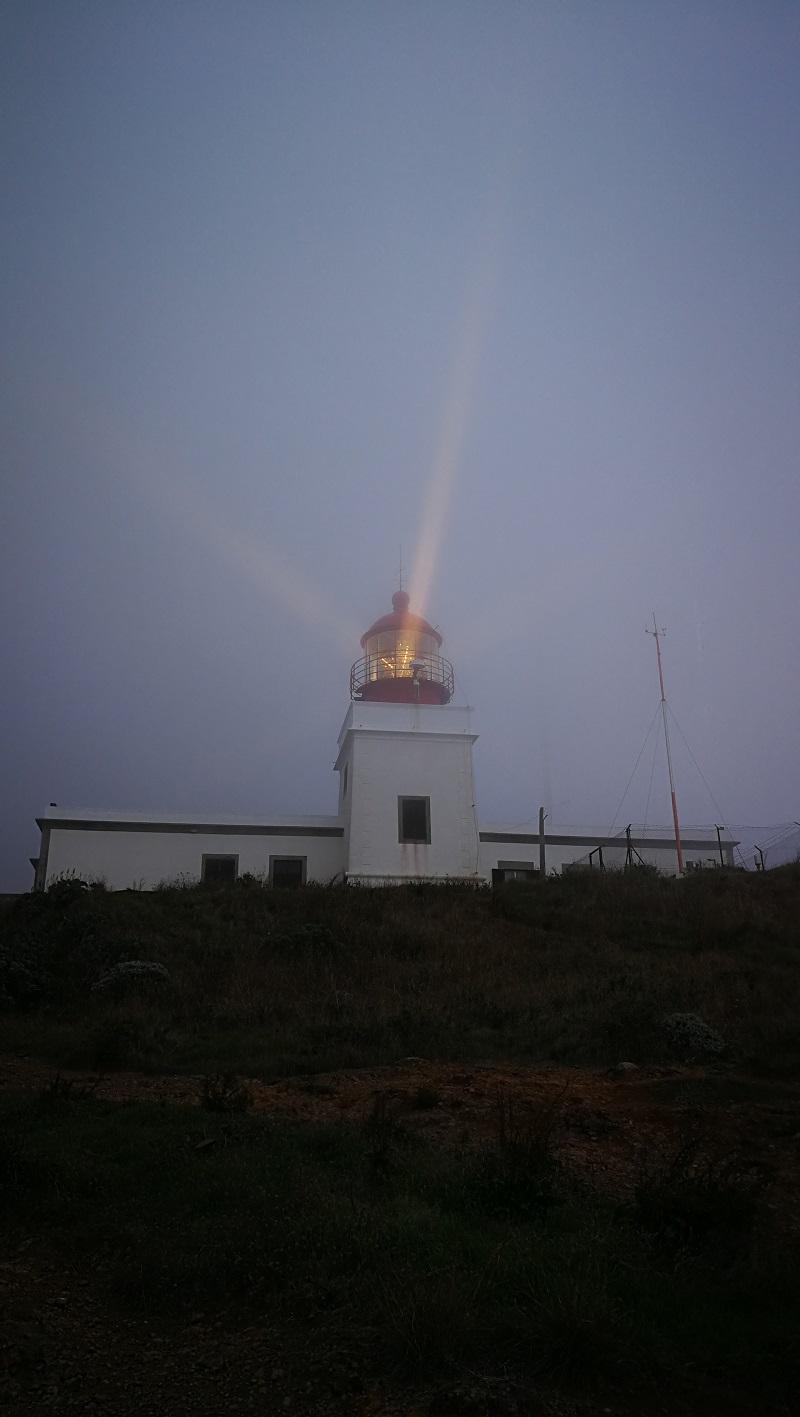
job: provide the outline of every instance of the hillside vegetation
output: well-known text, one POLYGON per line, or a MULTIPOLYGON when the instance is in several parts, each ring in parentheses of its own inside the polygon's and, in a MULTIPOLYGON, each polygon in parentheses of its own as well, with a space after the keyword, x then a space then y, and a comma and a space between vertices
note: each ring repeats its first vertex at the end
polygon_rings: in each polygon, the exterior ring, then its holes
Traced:
POLYGON ((730 1061, 789 1074, 800 1066, 800 863, 767 873, 708 871, 677 882, 645 871, 580 873, 492 890, 452 885, 370 889, 341 886, 275 890, 250 877, 225 887, 166 885, 152 892, 113 892, 67 879, 6 906, 0 924, 0 992, 5 1008, 6 1047, 36 1054, 63 1066, 197 1072, 226 1069, 264 1078, 382 1064, 407 1055, 467 1061, 496 1059, 592 1065, 665 1062, 671 1057, 662 1019, 672 1012, 696 1012, 725 1038, 730 1061), (162 965, 159 978, 130 969, 97 988, 119 963, 136 960, 162 965))
POLYGON ((456 1414, 574 1417, 579 1413, 788 1414, 797 1396, 800 1299, 796 1194, 800 988, 800 864, 759 875, 714 870, 677 883, 646 872, 578 874, 494 890, 452 887, 271 889, 256 880, 115 894, 68 878, 2 908, 0 950, 3 1050, 0 1066, 0 1257, 22 1308, 0 1316, 0 1400, 23 1417, 43 1410, 93 1412, 101 1370, 104 1414, 129 1415, 125 1387, 143 1382, 140 1411, 292 1410, 310 1417, 456 1414), (664 1018, 699 1014, 714 1045, 704 1059, 693 1026, 671 1035, 664 1018))

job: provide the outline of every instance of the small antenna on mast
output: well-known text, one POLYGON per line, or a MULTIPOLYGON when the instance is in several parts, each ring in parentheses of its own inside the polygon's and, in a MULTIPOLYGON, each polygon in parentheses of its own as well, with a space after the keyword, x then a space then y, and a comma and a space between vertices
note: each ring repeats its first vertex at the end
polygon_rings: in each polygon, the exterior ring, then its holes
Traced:
POLYGON ((398 574, 399 580, 399 589, 403 591, 403 579, 402 556, 402 544, 400 544, 399 551, 399 570, 398 574))

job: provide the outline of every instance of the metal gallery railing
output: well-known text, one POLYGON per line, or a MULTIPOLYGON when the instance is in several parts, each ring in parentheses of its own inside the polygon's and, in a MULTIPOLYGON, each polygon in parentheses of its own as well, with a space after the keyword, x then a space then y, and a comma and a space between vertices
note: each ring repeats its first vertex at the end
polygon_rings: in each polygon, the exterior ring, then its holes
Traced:
POLYGON ((425 656, 411 661, 405 654, 375 653, 363 657, 352 665, 350 676, 350 693, 352 699, 366 684, 380 680, 399 679, 413 680, 415 676, 421 683, 426 681, 444 685, 450 698, 454 692, 454 675, 452 666, 449 661, 439 656, 425 656))

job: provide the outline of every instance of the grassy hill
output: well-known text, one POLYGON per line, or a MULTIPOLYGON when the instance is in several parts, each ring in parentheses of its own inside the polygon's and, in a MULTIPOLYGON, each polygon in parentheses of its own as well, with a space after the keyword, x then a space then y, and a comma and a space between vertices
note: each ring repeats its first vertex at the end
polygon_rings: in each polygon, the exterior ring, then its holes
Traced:
POLYGON ((800 1302, 794 1175, 800 1054, 800 865, 756 875, 715 870, 677 883, 645 872, 580 874, 489 890, 457 887, 271 889, 256 881, 115 893, 67 879, 0 910, 0 989, 3 1047, 0 1099, 0 1254, 25 1308, 1 1354, 0 1401, 32 1414, 45 1387, 82 1412, 82 1386, 99 1364, 145 1386, 149 1410, 186 1410, 188 1382, 196 1411, 275 1410, 274 1399, 298 1412, 352 1417, 352 1412, 570 1414, 581 1412, 788 1413, 797 1393, 800 1302), (725 1039, 710 1068, 678 1068, 663 1021, 671 1012, 698 1014, 725 1039), (112 1089, 58 1071, 72 1067, 99 1074, 136 1070, 112 1089), (142 1074, 190 1074, 182 1100, 142 1074), (598 1070, 625 1059, 642 1068, 617 1084, 598 1070), (306 1121, 271 1100, 301 1098, 306 1121), (237 1357, 226 1366, 209 1360, 210 1343, 237 1357), (360 1089, 360 1108, 344 1112, 345 1089, 360 1089), (406 1067, 352 1075, 404 1058, 406 1067))
POLYGON ((644 872, 588 872, 490 891, 454 885, 368 889, 343 886, 274 890, 248 878, 226 887, 166 886, 152 892, 111 892, 68 880, 7 905, 0 918, 0 996, 5 996, 5 1047, 30 1052, 62 1065, 199 1072, 227 1068, 267 1079, 300 1073, 379 1064, 410 1054, 446 1059, 550 1061, 586 1065, 663 1062, 671 1056, 661 1021, 670 1012, 696 1012, 725 1037, 729 1058, 754 1068, 790 1072, 800 1067, 800 864, 765 873, 708 871, 677 882, 644 872), (96 988, 115 964, 128 959, 163 964, 168 982, 96 988))

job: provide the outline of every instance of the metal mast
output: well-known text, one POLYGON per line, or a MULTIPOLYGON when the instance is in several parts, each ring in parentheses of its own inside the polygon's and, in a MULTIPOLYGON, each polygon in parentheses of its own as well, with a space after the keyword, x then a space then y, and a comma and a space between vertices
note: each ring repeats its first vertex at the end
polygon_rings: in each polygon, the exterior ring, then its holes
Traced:
POLYGON ((675 836, 679 877, 683 875, 683 861, 672 766, 662 667, 660 648, 660 634, 664 634, 666 630, 658 631, 655 614, 653 614, 654 630, 646 632, 653 635, 656 643, 662 714, 665 738, 667 760, 675 836))

